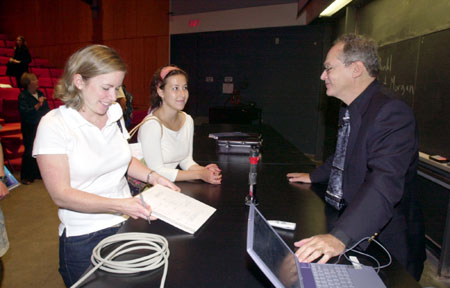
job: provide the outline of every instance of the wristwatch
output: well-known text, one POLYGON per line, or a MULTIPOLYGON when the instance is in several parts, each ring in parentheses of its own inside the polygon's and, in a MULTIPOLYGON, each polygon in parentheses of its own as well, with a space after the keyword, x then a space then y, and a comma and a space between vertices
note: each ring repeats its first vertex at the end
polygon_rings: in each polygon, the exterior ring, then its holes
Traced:
POLYGON ((0 182, 1 180, 4 184, 8 184, 7 183, 8 180, 6 176, 0 176, 0 182))

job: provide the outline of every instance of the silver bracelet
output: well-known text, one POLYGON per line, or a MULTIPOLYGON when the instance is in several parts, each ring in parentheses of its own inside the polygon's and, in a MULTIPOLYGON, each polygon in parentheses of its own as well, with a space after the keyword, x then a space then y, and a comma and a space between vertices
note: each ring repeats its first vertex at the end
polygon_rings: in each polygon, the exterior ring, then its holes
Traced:
POLYGON ((154 171, 153 170, 151 171, 147 174, 146 183, 150 184, 150 181, 151 175, 154 171))

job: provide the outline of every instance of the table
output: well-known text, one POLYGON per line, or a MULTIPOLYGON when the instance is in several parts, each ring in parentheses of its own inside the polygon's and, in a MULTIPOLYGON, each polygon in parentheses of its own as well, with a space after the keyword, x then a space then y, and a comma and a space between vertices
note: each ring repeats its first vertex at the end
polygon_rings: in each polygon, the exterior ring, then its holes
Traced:
MULTIPOLYGON (((248 208, 244 203, 244 199, 248 192, 248 179, 249 165, 247 156, 231 155, 216 155, 215 150, 215 141, 207 138, 209 132, 225 131, 231 127, 220 125, 209 125, 196 128, 194 146, 194 159, 201 164, 217 162, 223 171, 223 183, 219 185, 212 185, 197 181, 185 182, 177 182, 182 192, 216 208, 215 213, 193 236, 161 221, 153 221, 150 226, 145 220, 128 220, 119 232, 145 232, 163 235, 168 239, 170 252, 168 274, 165 287, 271 287, 270 283, 246 253, 246 236, 248 213, 248 208)), ((257 196, 259 200, 259 209, 267 219, 276 219, 298 223, 295 232, 278 230, 285 241, 293 248, 294 241, 317 234, 327 232, 327 223, 333 219, 333 212, 325 206, 322 195, 324 189, 323 185, 291 184, 286 180, 286 173, 296 171, 310 171, 316 166, 312 162, 269 127, 262 126, 263 140, 263 155, 258 168, 257 196)), ((115 275, 100 271, 95 272, 82 287, 159 287, 162 272, 162 268, 152 272, 133 275, 115 275)), ((387 287, 421 287, 418 283, 410 276, 402 266, 394 261, 392 265, 379 273, 387 287)), ((376 249, 372 249, 371 253, 380 254, 376 249)))

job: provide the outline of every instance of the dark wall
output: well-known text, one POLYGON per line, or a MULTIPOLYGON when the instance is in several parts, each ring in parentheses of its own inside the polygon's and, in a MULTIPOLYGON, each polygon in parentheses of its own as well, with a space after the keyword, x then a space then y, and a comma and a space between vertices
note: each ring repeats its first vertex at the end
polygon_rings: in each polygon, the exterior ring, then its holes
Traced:
POLYGON ((379 80, 397 93, 400 98, 413 108, 419 128, 419 149, 428 154, 439 154, 450 158, 450 99, 449 95, 450 87, 450 80, 448 72, 450 68, 450 29, 429 34, 387 45, 380 48, 379 53, 381 58, 382 68, 379 80))
POLYGON ((325 26, 320 25, 215 32, 175 35, 171 35, 171 62, 185 69, 189 74, 190 98, 186 111, 194 116, 208 116, 208 107, 230 105, 228 95, 221 94, 224 77, 232 76, 235 87, 239 89, 242 103, 255 102, 257 107, 262 109, 263 121, 273 127, 303 152, 315 154, 317 137, 319 129, 319 101, 321 93, 321 83, 320 76, 322 65, 325 26), (214 82, 205 82, 206 77, 214 77, 214 82))

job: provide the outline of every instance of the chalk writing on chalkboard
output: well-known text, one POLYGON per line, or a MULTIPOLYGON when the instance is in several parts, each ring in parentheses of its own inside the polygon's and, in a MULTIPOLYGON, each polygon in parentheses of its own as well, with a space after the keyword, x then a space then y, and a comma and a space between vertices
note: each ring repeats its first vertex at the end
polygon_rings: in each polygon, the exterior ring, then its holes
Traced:
POLYGON ((397 77, 392 71, 392 55, 390 55, 383 60, 381 57, 381 61, 380 70, 383 72, 379 80, 383 84, 398 94, 401 95, 410 94, 408 95, 415 96, 415 83, 404 83, 398 82, 397 77))
POLYGON ((450 80, 448 71, 450 71, 449 51, 450 43, 450 28, 440 31, 385 45, 378 50, 382 66, 378 78, 379 82, 396 92, 397 97, 412 107, 417 121, 420 151, 433 155, 438 154, 450 158, 450 118, 448 114, 450 110, 450 80))

